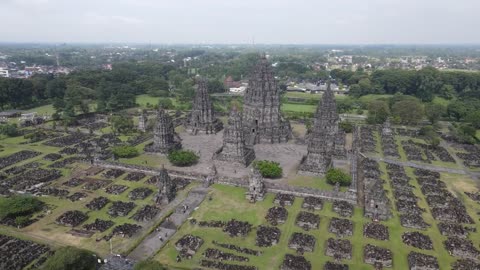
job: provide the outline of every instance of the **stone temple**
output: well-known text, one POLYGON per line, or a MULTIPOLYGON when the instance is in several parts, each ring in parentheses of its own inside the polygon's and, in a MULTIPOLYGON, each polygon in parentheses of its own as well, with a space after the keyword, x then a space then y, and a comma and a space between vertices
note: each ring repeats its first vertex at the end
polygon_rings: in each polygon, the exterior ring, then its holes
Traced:
POLYGON ((249 80, 247 88, 244 95, 243 116, 243 122, 245 134, 247 140, 247 144, 266 143, 278 143, 287 142, 291 137, 291 130, 290 123, 281 116, 280 109, 280 90, 275 79, 269 63, 264 54, 257 63, 249 80))
POLYGON ((160 109, 157 114, 156 123, 154 129, 154 133, 153 144, 147 145, 144 151, 151 152, 156 152, 164 154, 168 154, 171 150, 181 149, 181 144, 180 139, 175 132, 173 123, 171 118, 165 110, 160 109))
POLYGON ((197 86, 195 96, 191 113, 186 126, 188 131, 195 135, 200 133, 201 134, 214 134, 221 130, 223 126, 222 122, 218 120, 215 116, 213 104, 210 99, 208 93, 207 82, 203 79, 199 79, 197 82, 197 86))
POLYGON ((255 153, 253 147, 249 144, 247 147, 243 130, 242 116, 235 106, 231 111, 230 114, 227 125, 225 128, 223 136, 223 146, 214 154, 214 159, 223 161, 239 163, 246 167, 255 159, 255 153))
POLYGON ((252 170, 252 174, 249 178, 249 189, 246 193, 246 199, 250 201, 250 202, 263 201, 266 193, 266 190, 262 175, 261 174, 258 169, 254 168, 252 170))
POLYGON ((138 128, 138 130, 142 132, 146 132, 147 127, 148 117, 145 110, 142 110, 139 117, 138 128))
POLYGON ((168 174, 167 170, 163 167, 159 173, 158 177, 157 186, 160 189, 154 198, 155 203, 158 205, 165 205, 171 202, 175 198, 176 194, 176 189, 175 185, 168 174))
MULTIPOLYGON (((329 83, 325 92, 317 108, 314 121, 313 129, 309 135, 308 142, 308 152, 306 157, 302 161, 299 168, 299 174, 317 176, 323 176, 332 164, 332 158, 336 152, 336 148, 335 143, 338 141, 337 136, 342 136, 338 130, 339 117, 336 110, 336 103, 329 83)), ((344 148, 344 145, 340 145, 339 148, 344 148)))

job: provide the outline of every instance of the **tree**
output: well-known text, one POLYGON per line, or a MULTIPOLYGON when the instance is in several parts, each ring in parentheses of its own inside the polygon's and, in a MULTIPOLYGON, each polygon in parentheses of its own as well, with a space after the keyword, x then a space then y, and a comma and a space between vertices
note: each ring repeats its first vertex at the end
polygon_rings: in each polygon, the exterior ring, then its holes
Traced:
POLYGON ((209 80, 208 79, 207 86, 209 93, 222 93, 226 92, 226 89, 223 83, 219 80, 209 80))
POLYGON ((0 125, 0 134, 6 135, 6 136, 10 137, 14 137, 19 135, 18 129, 16 124, 4 124, 0 125))
POLYGON ((424 115, 424 110, 423 105, 420 101, 416 100, 405 100, 397 102, 393 106, 392 111, 393 111, 392 115, 400 120, 400 123, 411 125, 415 125, 419 123, 423 119, 424 115))
POLYGON ((475 111, 470 111, 467 115, 466 114, 465 121, 469 123, 475 128, 480 129, 480 110, 473 110, 475 111))
POLYGON ((134 124, 133 125, 133 120, 131 117, 121 114, 123 115, 115 115, 110 118, 110 122, 115 133, 126 134, 130 132, 133 128, 134 124))
POLYGON ((380 124, 384 123, 387 119, 389 117, 390 113, 389 107, 386 101, 380 100, 372 100, 368 105, 368 112, 367 123, 372 124, 380 124))
POLYGON ((328 184, 335 185, 338 183, 341 186, 349 186, 351 183, 351 176, 339 169, 334 168, 330 168, 327 172, 326 175, 326 179, 328 184))
POLYGON ((425 106, 425 114, 429 121, 433 124, 435 124, 446 112, 446 107, 440 104, 430 103, 425 106))
POLYGON ((169 161, 174 165, 183 167, 190 166, 197 163, 199 159, 199 158, 196 154, 189 150, 174 150, 169 153, 168 156, 169 161))
POLYGON ((263 160, 259 161, 255 161, 253 165, 257 168, 263 177, 268 178, 277 178, 282 176, 283 171, 279 163, 277 162, 266 160, 263 160))
POLYGON ((171 99, 169 98, 160 98, 158 103, 158 107, 161 108, 168 110, 174 109, 175 107, 171 99))
POLYGON ((339 127, 344 131, 347 133, 352 133, 353 131, 354 126, 350 121, 346 120, 347 121, 342 121, 339 123, 339 127))
POLYGON ((145 260, 139 262, 134 266, 134 270, 165 270, 166 268, 158 262, 153 260, 145 260))
POLYGON ((428 144, 434 147, 437 147, 440 143, 440 139, 438 135, 433 126, 425 126, 420 129, 419 134, 422 135, 427 143, 428 144))
POLYGON ((96 270, 96 259, 93 253, 89 251, 69 246, 65 247, 62 247, 56 250, 55 254, 48 259, 44 264, 42 269, 49 270, 96 270))
POLYGON ((6 217, 15 218, 19 216, 27 216, 41 210, 44 204, 43 202, 38 199, 34 197, 28 196, 14 196, 9 198, 0 198, 0 220, 6 217))
POLYGON ((467 114, 467 109, 465 105, 462 101, 456 100, 452 102, 447 106, 447 115, 453 118, 457 121, 459 121, 464 118, 467 114))

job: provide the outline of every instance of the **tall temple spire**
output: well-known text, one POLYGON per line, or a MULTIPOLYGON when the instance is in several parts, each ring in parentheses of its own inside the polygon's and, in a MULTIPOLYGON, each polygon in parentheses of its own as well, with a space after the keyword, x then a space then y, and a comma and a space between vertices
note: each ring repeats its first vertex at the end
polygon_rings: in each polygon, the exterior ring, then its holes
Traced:
POLYGON ((187 130, 195 134, 199 133, 210 134, 214 134, 221 130, 223 126, 221 121, 215 118, 214 108, 209 96, 208 92, 207 81, 200 77, 197 81, 197 85, 195 93, 195 97, 193 103, 192 111, 190 115, 189 120, 187 124, 187 130))
POLYGON ((335 153, 335 143, 338 132, 338 127, 339 117, 336 110, 336 103, 329 81, 327 87, 327 88, 319 103, 315 116, 313 128, 308 139, 308 152, 306 157, 302 162, 299 169, 299 173, 303 174, 320 176, 324 175, 332 163, 332 157, 335 153))
POLYGON ((176 187, 174 182, 173 182, 164 166, 162 164, 162 168, 159 173, 157 177, 158 177, 157 186, 159 190, 155 197, 154 198, 155 203, 158 205, 164 205, 169 203, 175 198, 176 194, 176 187))
POLYGON ((243 116, 245 135, 249 144, 262 143, 276 143, 285 142, 289 140, 291 136, 291 128, 289 122, 284 119, 280 112, 280 90, 275 79, 270 65, 265 55, 262 55, 256 65, 249 80, 247 88, 244 95, 243 116))
POLYGON ((181 148, 181 144, 179 139, 175 132, 173 123, 171 117, 166 113, 164 109, 159 109, 157 113, 157 117, 156 122, 154 129, 154 133, 153 144, 147 145, 145 150, 149 152, 157 152, 161 153, 166 154, 173 150, 181 148))
POLYGON ((255 159, 255 154, 253 148, 246 145, 243 126, 241 113, 237 109, 235 105, 231 110, 227 125, 225 128, 223 136, 223 145, 217 152, 214 157, 214 159, 223 161, 234 162, 247 166, 255 159))

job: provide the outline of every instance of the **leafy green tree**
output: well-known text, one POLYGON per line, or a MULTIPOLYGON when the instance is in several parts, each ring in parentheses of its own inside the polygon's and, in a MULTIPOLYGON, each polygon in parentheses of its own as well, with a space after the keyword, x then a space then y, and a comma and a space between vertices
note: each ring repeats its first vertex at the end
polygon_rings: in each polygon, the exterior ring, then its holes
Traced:
POLYGON ((199 157, 193 152, 189 150, 174 150, 169 153, 168 158, 171 163, 176 166, 184 167, 193 165, 197 163, 199 159, 199 157))
POLYGON ((446 107, 440 104, 430 103, 425 105, 425 114, 429 121, 433 124, 435 124, 442 116, 446 114, 446 107))
POLYGON ((326 179, 327 183, 328 183, 335 186, 337 182, 340 186, 349 186, 351 183, 351 176, 348 174, 339 169, 335 168, 331 168, 327 171, 326 175, 326 179))
POLYGON ((380 100, 372 100, 368 105, 368 110, 367 123, 372 124, 380 124, 384 123, 387 119, 389 117, 390 113, 389 107, 386 101, 380 100))
POLYGON ((222 93, 226 92, 226 89, 222 81, 218 80, 208 80, 207 82, 207 86, 209 93, 222 93))
POLYGON ((351 133, 353 132, 354 124, 347 120, 346 121, 342 121, 339 123, 339 127, 344 131, 347 133, 351 133))
POLYGON ((134 267, 134 270, 165 270, 166 268, 161 264, 158 261, 150 260, 139 261, 134 267))
POLYGON ((0 198, 0 220, 6 217, 10 217, 14 218, 20 216, 26 216, 34 213, 41 210, 44 204, 43 202, 38 199, 34 197, 28 196, 15 196, 7 198, 0 198))
POLYGON ((171 99, 169 98, 160 98, 158 103, 158 107, 161 108, 168 110, 171 110, 175 108, 175 107, 171 99))
POLYGON ((436 147, 440 144, 440 140, 439 136, 435 130, 436 129, 432 126, 425 126, 420 129, 419 134, 424 138, 427 143, 428 144, 434 147, 436 147))
POLYGON ((480 129, 480 110, 469 111, 465 118, 465 121, 469 123, 475 128, 480 129))
POLYGON ((0 134, 6 135, 6 136, 10 137, 14 137, 19 135, 19 132, 16 124, 1 124, 0 127, 0 134))
POLYGON ((65 247, 62 247, 55 251, 55 254, 48 259, 43 266, 42 269, 49 270, 96 270, 96 258, 93 253, 89 251, 69 246, 65 247))
POLYGON ((456 94, 455 90, 453 86, 449 84, 444 84, 440 89, 440 91, 439 96, 448 100, 450 100, 454 98, 456 94))
POLYGON ((283 170, 278 162, 271 161, 267 160, 263 160, 259 161, 255 161, 253 165, 257 168, 262 176, 266 178, 277 178, 282 176, 283 170))
POLYGON ((110 122, 115 133, 126 134, 133 130, 134 125, 133 120, 132 118, 126 115, 122 114, 120 115, 114 115, 110 118, 110 122))
POLYGON ((454 120, 459 121, 464 118, 467 114, 467 108, 463 102, 458 100, 456 100, 448 104, 447 109, 447 113, 450 117, 456 119, 454 120))
POLYGON ((393 111, 392 115, 399 118, 401 123, 411 125, 415 125, 419 123, 423 119, 424 115, 424 110, 423 105, 420 101, 416 100, 404 100, 398 102, 394 104, 392 110, 393 111))

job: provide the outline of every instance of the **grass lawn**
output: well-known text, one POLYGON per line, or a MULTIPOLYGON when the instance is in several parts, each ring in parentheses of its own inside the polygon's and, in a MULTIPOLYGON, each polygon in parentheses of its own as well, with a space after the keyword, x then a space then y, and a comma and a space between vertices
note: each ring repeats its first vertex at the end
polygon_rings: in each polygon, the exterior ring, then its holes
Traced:
MULTIPOLYGON (((288 216, 286 223, 278 226, 282 234, 278 245, 267 248, 260 248, 255 245, 255 231, 258 226, 266 223, 264 217, 268 209, 273 206, 273 194, 267 194, 265 201, 252 204, 246 201, 244 197, 245 189, 233 187, 214 185, 211 195, 213 200, 205 200, 192 217, 198 220, 221 220, 226 221, 233 218, 247 221, 253 224, 254 228, 245 238, 230 238, 219 229, 211 228, 203 228, 186 222, 171 240, 154 258, 159 261, 169 266, 191 269, 198 266, 203 257, 201 254, 209 247, 218 248, 223 251, 249 257, 250 261, 246 263, 234 263, 239 264, 255 265, 260 269, 279 269, 285 254, 294 254, 295 252, 288 248, 288 240, 293 232, 301 232, 313 235, 317 240, 314 253, 306 252, 304 257, 312 263, 312 269, 322 269, 325 262, 334 260, 324 254, 325 243, 328 238, 336 236, 328 232, 329 221, 333 217, 339 216, 331 210, 332 204, 327 201, 322 210, 316 211, 321 217, 320 228, 306 232, 295 225, 295 217, 301 209, 302 198, 296 198, 293 206, 287 206, 288 216), (205 241, 203 245, 192 260, 183 260, 179 263, 174 262, 177 252, 173 244, 184 235, 189 233, 199 236, 205 241), (214 246, 211 241, 228 243, 263 251, 261 257, 250 256, 214 246)), ((409 252, 417 249, 404 245, 401 239, 401 234, 407 230, 401 227, 398 215, 386 222, 381 222, 389 227, 390 235, 390 241, 380 241, 363 237, 363 224, 371 221, 363 217, 361 209, 356 208, 354 215, 351 219, 354 223, 354 235, 348 238, 353 246, 352 260, 343 261, 350 265, 350 269, 374 269, 373 266, 368 265, 363 262, 363 246, 368 243, 390 249, 394 254, 394 269, 408 269, 407 262, 407 256, 409 252)), ((434 240, 436 251, 420 251, 426 253, 440 255, 439 262, 443 269, 449 269, 449 264, 454 260, 441 247, 441 237, 434 240)), ((429 232, 438 237, 439 233, 436 228, 431 228, 429 232)))
POLYGON ((312 113, 316 111, 317 106, 315 105, 298 104, 286 103, 281 105, 281 110, 284 111, 303 112, 310 112, 312 113))
MULTIPOLYGON (((160 98, 164 98, 166 97, 155 97, 145 94, 141 95, 137 95, 136 98, 136 104, 141 107, 143 108, 147 108, 147 104, 156 105, 157 105, 160 99, 160 98)), ((175 99, 176 98, 169 98, 172 102, 174 106, 176 106, 178 105, 175 99)))

